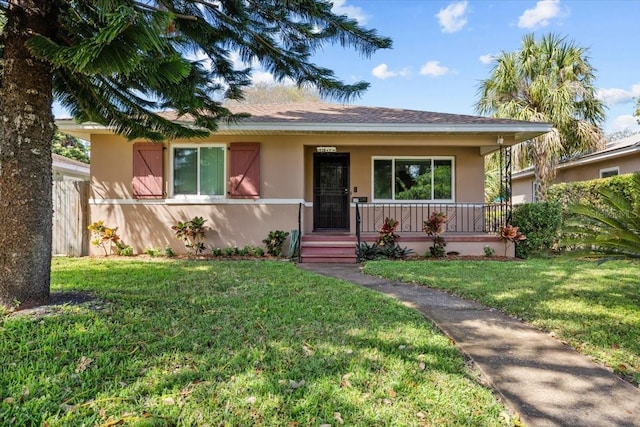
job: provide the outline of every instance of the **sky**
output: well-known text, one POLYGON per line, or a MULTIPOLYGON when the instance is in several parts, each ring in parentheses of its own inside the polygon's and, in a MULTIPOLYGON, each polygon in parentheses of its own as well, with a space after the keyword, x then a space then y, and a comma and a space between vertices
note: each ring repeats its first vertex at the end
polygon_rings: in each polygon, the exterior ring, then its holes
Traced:
MULTIPOLYGON (((640 59, 637 36, 640 16, 640 0, 472 0, 450 1, 426 0, 333 0, 333 11, 354 18, 364 27, 376 29, 378 33, 393 39, 393 48, 378 51, 366 59, 352 49, 332 45, 314 56, 314 63, 333 69, 337 77, 348 83, 364 80, 371 84, 370 88, 352 104, 382 107, 400 108, 459 114, 476 114, 475 107, 479 83, 490 76, 492 58, 501 53, 519 50, 524 35, 533 33, 537 40, 545 34, 554 33, 586 49, 591 65, 595 68, 597 93, 607 107, 603 129, 608 133, 625 130, 640 131, 640 127, 633 115, 637 99, 640 95, 640 59)), ((253 82, 269 82, 274 80, 268 73, 258 70, 254 73, 253 82)), ((54 113, 57 117, 66 115, 56 106, 54 113)))
POLYGON ((598 96, 607 105, 604 130, 608 133, 624 130, 640 131, 640 126, 633 115, 640 92, 640 58, 637 34, 640 27, 640 0, 541 0, 537 1, 493 0, 433 1, 429 0, 335 0, 333 10, 356 19, 367 28, 375 28, 379 34, 392 38, 394 48, 377 52, 368 59, 361 58, 352 50, 331 48, 316 57, 318 62, 334 70, 346 83, 366 79, 372 86, 355 104, 373 106, 402 108, 461 114, 475 114, 479 82, 490 77, 492 58, 501 53, 519 50, 525 34, 534 34, 537 40, 545 34, 554 33, 584 48, 595 71, 598 96))

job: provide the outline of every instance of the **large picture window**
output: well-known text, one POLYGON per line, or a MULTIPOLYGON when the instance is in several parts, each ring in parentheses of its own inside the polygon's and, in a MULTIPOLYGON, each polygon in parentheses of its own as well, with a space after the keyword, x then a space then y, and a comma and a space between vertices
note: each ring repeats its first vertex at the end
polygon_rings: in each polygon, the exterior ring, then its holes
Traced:
POLYGON ((202 145, 200 146, 173 146, 172 151, 173 196, 225 196, 225 147, 218 145, 202 145))
POLYGON ((431 158, 421 157, 413 158, 373 158, 373 200, 450 201, 454 201, 454 159, 450 157, 435 157, 431 158))

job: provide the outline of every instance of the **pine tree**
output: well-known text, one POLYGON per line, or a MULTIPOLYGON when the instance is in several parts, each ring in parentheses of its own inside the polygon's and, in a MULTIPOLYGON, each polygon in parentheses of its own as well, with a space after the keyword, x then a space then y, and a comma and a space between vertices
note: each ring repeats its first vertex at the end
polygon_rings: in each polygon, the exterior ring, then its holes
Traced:
POLYGON ((332 3, 324 0, 165 0, 143 1, 121 0, 0 0, 0 8, 6 16, 3 38, 0 101, 0 272, 0 305, 43 303, 49 298, 51 238, 51 146, 54 130, 51 108, 54 97, 79 121, 91 121, 109 126, 130 139, 141 137, 153 140, 182 137, 202 137, 215 129, 218 121, 239 119, 223 107, 224 99, 242 99, 242 89, 250 84, 251 67, 234 68, 233 56, 237 54, 244 64, 258 63, 279 82, 291 78, 297 85, 315 87, 321 96, 342 100, 353 99, 368 87, 367 83, 344 84, 330 70, 312 63, 312 55, 329 43, 350 47, 365 56, 391 45, 390 40, 360 26, 352 19, 331 12, 332 3), (169 109, 190 119, 196 127, 185 127, 160 117, 155 111, 169 109))

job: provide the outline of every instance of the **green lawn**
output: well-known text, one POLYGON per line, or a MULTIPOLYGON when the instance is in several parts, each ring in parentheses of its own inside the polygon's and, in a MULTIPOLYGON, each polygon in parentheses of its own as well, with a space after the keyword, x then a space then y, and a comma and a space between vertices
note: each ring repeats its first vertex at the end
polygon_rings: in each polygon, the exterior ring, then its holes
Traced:
POLYGON ((291 263, 271 261, 233 262, 84 259, 54 259, 52 270, 53 291, 90 291, 104 301, 97 305, 69 306, 44 318, 0 316, 0 425, 97 426, 129 425, 138 426, 318 426, 322 424, 357 426, 492 426, 513 424, 490 390, 483 387, 452 344, 418 313, 383 295, 343 282, 300 271, 291 263))
POLYGON ((609 261, 599 265, 594 262, 559 259, 534 259, 525 261, 504 262, 482 261, 387 262, 383 261, 366 263, 366 273, 441 289, 476 300, 522 319, 556 335, 583 353, 591 356, 634 384, 640 384, 640 263, 628 261, 609 261))

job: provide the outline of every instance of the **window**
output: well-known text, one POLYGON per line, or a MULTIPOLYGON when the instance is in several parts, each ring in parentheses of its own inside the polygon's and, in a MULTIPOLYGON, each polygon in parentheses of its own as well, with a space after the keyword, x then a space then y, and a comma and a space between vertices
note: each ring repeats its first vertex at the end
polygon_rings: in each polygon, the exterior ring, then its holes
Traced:
POLYGON ((532 184, 532 202, 534 202, 534 203, 538 201, 539 183, 537 181, 533 181, 532 184))
POLYGON ((373 200, 423 200, 454 201, 454 159, 449 157, 437 157, 431 158, 416 157, 412 158, 373 158, 373 200))
POLYGON ((187 146, 177 145, 172 147, 172 195, 177 196, 196 196, 223 197, 225 193, 225 147, 221 145, 209 145, 187 146))
POLYGON ((620 174, 619 167, 615 167, 603 169, 600 169, 599 174, 600 174, 600 178, 605 178, 613 176, 616 176, 620 174))

